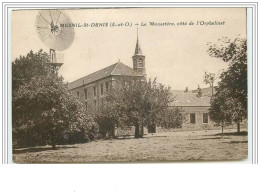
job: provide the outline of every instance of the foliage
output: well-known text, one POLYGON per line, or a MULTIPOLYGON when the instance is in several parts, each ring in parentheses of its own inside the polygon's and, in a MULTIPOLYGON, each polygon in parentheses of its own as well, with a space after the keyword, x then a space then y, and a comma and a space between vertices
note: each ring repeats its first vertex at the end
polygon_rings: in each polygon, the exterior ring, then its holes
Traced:
POLYGON ((148 82, 146 95, 147 93, 147 99, 145 99, 150 106, 150 107, 147 108, 146 113, 146 123, 147 125, 152 124, 158 124, 158 126, 166 127, 170 128, 174 128, 178 126, 180 121, 175 121, 175 119, 178 119, 179 113, 177 109, 171 108, 170 109, 170 104, 174 101, 174 97, 172 95, 170 86, 166 87, 161 83, 157 83, 155 78, 152 82, 151 79, 148 82))
POLYGON ((223 92, 218 92, 211 100, 211 106, 209 110, 209 115, 210 117, 218 126, 222 126, 222 128, 226 125, 230 123, 232 119, 230 110, 226 108, 229 106, 228 101, 226 101, 228 97, 225 96, 228 95, 223 92))
POLYGON ((219 44, 210 45, 208 51, 210 56, 220 58, 225 62, 229 63, 228 69, 223 71, 220 76, 220 80, 216 96, 212 102, 212 109, 216 109, 216 105, 220 105, 220 103, 216 103, 216 101, 224 100, 225 105, 224 110, 220 109, 224 113, 228 112, 231 117, 233 121, 238 123, 243 120, 247 118, 247 40, 245 39, 237 38, 233 41, 227 38, 223 38, 219 44))
POLYGON ((101 136, 103 138, 108 137, 108 138, 116 136, 114 131, 116 126, 118 126, 119 120, 119 113, 116 109, 115 103, 112 99, 108 101, 108 98, 107 98, 103 105, 104 106, 99 107, 95 114, 95 116, 94 118, 99 127, 99 136, 101 136))
POLYGON ((83 142, 94 138, 94 132, 92 132, 92 125, 91 118, 87 116, 84 107, 81 102, 68 92, 67 86, 62 83, 62 78, 51 75, 47 75, 46 77, 35 77, 31 79, 31 81, 19 87, 13 99, 13 112, 15 113, 13 116, 14 126, 19 129, 19 127, 25 127, 37 135, 36 137, 41 136, 43 140, 55 147, 56 144, 67 143, 65 138, 67 137, 67 141, 72 142, 83 142), (80 133, 80 140, 75 138, 80 133))
POLYGON ((183 119, 183 115, 181 114, 182 110, 181 108, 169 108, 171 109, 166 109, 164 113, 162 115, 161 120, 159 120, 157 125, 167 129, 174 128, 180 128, 182 127, 183 119))
POLYGON ((109 113, 105 116, 109 118, 102 117, 104 121, 109 119, 109 123, 104 122, 104 126, 108 126, 112 128, 114 125, 119 126, 135 126, 135 137, 143 137, 143 127, 151 125, 158 125, 170 127, 178 127, 180 122, 175 120, 180 119, 178 118, 170 119, 170 116, 173 117, 177 114, 177 110, 171 111, 169 105, 174 100, 171 93, 170 87, 166 87, 161 84, 156 82, 155 78, 152 82, 151 79, 147 82, 143 81, 125 81, 119 80, 115 89, 111 91, 106 100, 109 105, 108 110, 107 108, 103 109, 103 113, 109 113), (166 115, 168 118, 171 122, 166 120, 166 115))
POLYGON ((213 95, 214 82, 216 79, 216 75, 214 73, 210 73, 206 72, 204 73, 204 77, 203 81, 205 84, 209 84, 212 89, 212 97, 213 95))
POLYGON ((86 110, 80 101, 73 96, 68 90, 67 85, 63 83, 63 78, 58 76, 57 74, 49 70, 47 64, 43 69, 42 75, 38 72, 36 67, 42 52, 41 51, 35 54, 31 53, 27 55, 28 59, 20 56, 21 61, 17 60, 13 64, 13 72, 18 73, 19 71, 20 78, 27 78, 18 83, 13 90, 12 112, 13 110, 13 139, 16 146, 30 146, 43 145, 47 143, 52 145, 53 149, 57 143, 58 144, 74 143, 83 142, 94 139, 96 135, 96 128, 92 118, 86 114, 86 110), (26 72, 27 71, 26 62, 32 67, 32 72, 36 72, 36 77, 26 72), (25 67, 25 73, 22 69, 21 67, 25 67), (33 65, 33 60, 37 61, 33 65))
POLYGON ((47 53, 42 51, 43 50, 39 50, 36 54, 32 51, 31 51, 25 56, 21 56, 13 62, 12 63, 12 82, 13 90, 17 90, 19 86, 20 86, 25 83, 30 81, 33 77, 42 76, 46 76, 48 73, 48 67, 45 63, 49 62, 49 57, 47 53))

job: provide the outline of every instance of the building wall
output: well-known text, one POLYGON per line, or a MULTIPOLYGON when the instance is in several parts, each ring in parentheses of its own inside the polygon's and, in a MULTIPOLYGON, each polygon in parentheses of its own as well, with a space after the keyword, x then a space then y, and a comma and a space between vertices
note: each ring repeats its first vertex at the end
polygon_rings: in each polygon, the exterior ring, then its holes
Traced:
POLYGON ((83 102, 86 107, 88 111, 92 111, 98 108, 98 106, 101 106, 107 92, 107 91, 111 90, 112 86, 112 78, 110 77, 108 77, 86 85, 83 85, 77 88, 71 90, 71 92, 83 102), (101 93, 102 87, 103 84, 103 93, 101 93), (95 86, 96 93, 94 93, 94 88, 95 86), (108 85, 108 90, 106 86, 106 85, 108 85))
POLYGON ((120 83, 125 82, 129 82, 135 80, 142 80, 144 77, 121 76, 111 76, 99 80, 89 84, 83 85, 77 88, 71 90, 71 91, 75 96, 80 98, 81 102, 83 102, 86 107, 88 111, 93 111, 99 107, 104 103, 107 92, 113 88, 117 88, 120 83), (96 94, 95 96, 94 90, 94 86, 96 89, 96 94), (85 94, 85 89, 87 93, 87 97, 85 94), (102 91, 102 84, 103 86, 103 94, 102 91), (108 85, 108 89, 107 90, 106 85, 108 85))
MULTIPOLYGON (((214 126, 214 122, 211 120, 210 119, 208 114, 209 110, 209 107, 203 107, 196 106, 192 107, 181 107, 183 112, 184 121, 182 127, 184 129, 198 130, 205 129, 212 129, 217 128, 214 126), (192 123, 191 120, 191 114, 195 114, 195 123, 192 123), (207 114, 208 122, 204 121, 203 120, 203 114, 207 114)), ((206 119, 206 116, 205 117, 206 119)))

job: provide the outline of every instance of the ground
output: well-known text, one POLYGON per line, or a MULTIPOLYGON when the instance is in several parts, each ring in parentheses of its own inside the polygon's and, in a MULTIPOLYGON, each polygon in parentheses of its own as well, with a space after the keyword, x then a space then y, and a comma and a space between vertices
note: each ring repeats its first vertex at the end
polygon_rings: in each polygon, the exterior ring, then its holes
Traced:
POLYGON ((226 130, 224 135, 222 138, 220 130, 205 130, 201 131, 189 131, 167 132, 145 135, 145 138, 136 139, 129 137, 110 140, 99 140, 83 144, 79 144, 62 146, 58 146, 58 150, 51 150, 50 146, 32 148, 29 150, 18 150, 14 151, 13 159, 14 163, 78 163, 101 162, 154 162, 197 160, 219 161, 220 160, 239 160, 247 158, 248 150, 248 142, 247 131, 243 131, 238 135, 235 130, 226 130))

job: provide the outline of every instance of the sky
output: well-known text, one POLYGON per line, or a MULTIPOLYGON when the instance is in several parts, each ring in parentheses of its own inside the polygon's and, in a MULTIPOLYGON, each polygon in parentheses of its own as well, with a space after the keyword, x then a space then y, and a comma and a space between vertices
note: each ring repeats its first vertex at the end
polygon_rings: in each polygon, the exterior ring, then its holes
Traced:
MULTIPOLYGON (((71 82, 115 63, 119 60, 130 67, 133 67, 132 57, 134 53, 137 36, 137 26, 133 24, 138 23, 138 32, 139 40, 143 53, 146 57, 146 69, 147 77, 156 78, 157 76, 158 82, 168 85, 175 90, 195 89, 200 85, 200 87, 209 87, 203 81, 203 76, 205 71, 218 74, 220 70, 228 68, 228 64, 224 63, 221 59, 210 57, 207 52, 208 47, 207 42, 217 43, 218 39, 225 37, 233 39, 237 37, 246 38, 246 8, 128 8, 122 9, 84 9, 64 10, 73 23, 87 23, 91 25, 93 23, 108 23, 108 27, 100 27, 74 28, 75 33, 73 42, 69 48, 63 51, 57 52, 57 56, 63 56, 62 62, 64 63, 58 73, 63 76, 66 81, 71 82), (224 25, 196 25, 198 21, 211 22, 225 22, 224 25), (150 22, 161 23, 168 22, 176 24, 173 26, 149 26, 150 22), (132 26, 125 26, 109 27, 110 22, 119 23, 132 23, 132 26), (186 21, 187 25, 180 25, 186 21), (188 25, 192 21, 195 25, 188 25), (141 24, 146 24, 146 26, 141 26, 141 24)), ((30 50, 37 51, 41 49, 49 53, 49 48, 41 41, 37 33, 35 25, 36 18, 39 10, 21 10, 12 12, 12 34, 11 38, 12 46, 12 61, 21 55, 26 55, 30 50)))

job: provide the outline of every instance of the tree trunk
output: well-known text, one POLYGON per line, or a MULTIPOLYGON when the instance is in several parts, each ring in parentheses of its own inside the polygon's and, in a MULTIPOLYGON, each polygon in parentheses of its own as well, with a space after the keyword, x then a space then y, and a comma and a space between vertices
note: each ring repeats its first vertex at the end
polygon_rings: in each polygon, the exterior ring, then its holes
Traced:
POLYGON ((51 132, 51 141, 50 139, 52 148, 54 151, 56 148, 56 144, 54 131, 53 129, 51 132))
POLYGON ((52 140, 52 144, 51 142, 52 148, 54 150, 56 150, 56 145, 54 140, 52 140))
POLYGON ((222 129, 222 136, 223 138, 223 133, 224 123, 222 120, 222 127, 221 125, 222 129))
POLYGON ((102 137, 102 138, 106 138, 106 133, 107 135, 106 131, 104 131, 101 133, 102 137))
POLYGON ((240 133, 240 122, 237 122, 237 132, 240 133))
POLYGON ((139 138, 139 124, 137 124, 139 123, 135 124, 135 138, 139 138))
POLYGON ((140 132, 139 137, 142 138, 143 138, 144 132, 144 128, 142 123, 140 126, 140 132))
POLYGON ((113 138, 117 138, 117 126, 115 126, 112 131, 112 136, 113 138))

